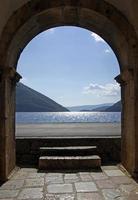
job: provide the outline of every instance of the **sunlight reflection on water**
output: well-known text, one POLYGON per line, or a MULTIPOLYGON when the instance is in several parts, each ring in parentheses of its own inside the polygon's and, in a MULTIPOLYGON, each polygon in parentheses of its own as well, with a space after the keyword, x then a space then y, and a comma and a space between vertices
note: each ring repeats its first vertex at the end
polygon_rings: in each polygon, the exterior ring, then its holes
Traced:
POLYGON ((119 112, 19 112, 17 113, 16 114, 16 122, 22 124, 30 124, 36 123, 34 124, 47 123, 81 123, 85 122, 106 123, 120 123, 121 121, 121 113, 119 112))

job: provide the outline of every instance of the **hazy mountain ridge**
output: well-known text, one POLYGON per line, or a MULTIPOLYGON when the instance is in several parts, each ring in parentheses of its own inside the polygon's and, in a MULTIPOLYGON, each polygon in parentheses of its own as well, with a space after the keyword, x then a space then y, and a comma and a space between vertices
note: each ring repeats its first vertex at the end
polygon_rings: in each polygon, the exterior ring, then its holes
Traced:
POLYGON ((117 102, 111 106, 107 106, 106 108, 106 106, 97 108, 92 110, 92 111, 101 112, 121 112, 122 108, 121 101, 119 101, 117 102))
POLYGON ((79 111, 77 112, 82 111, 92 111, 94 109, 106 106, 106 108, 111 106, 114 104, 112 103, 103 103, 105 104, 91 105, 86 105, 78 106, 66 107, 71 111, 77 111, 75 112, 79 111))
POLYGON ((16 112, 65 112, 69 111, 68 109, 62 106, 54 101, 48 97, 36 91, 21 83, 18 83, 16 87, 16 112))
POLYGON ((89 105, 77 106, 69 107, 67 108, 71 111, 73 111, 80 112, 78 111, 85 112, 121 112, 122 108, 121 103, 121 101, 116 102, 115 104, 111 103, 95 105, 89 105))
POLYGON ((121 112, 122 108, 122 106, 121 101, 119 101, 117 102, 105 110, 105 112, 121 112))

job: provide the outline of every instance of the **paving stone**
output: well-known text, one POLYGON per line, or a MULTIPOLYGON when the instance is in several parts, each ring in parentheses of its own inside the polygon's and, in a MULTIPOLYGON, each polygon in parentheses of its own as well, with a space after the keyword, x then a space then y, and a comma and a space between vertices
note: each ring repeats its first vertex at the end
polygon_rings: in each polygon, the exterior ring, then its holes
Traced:
POLYGON ((108 180, 97 180, 96 183, 100 189, 107 189, 105 188, 109 189, 107 188, 111 189, 109 188, 115 188, 116 186, 112 181, 107 179, 108 180))
POLYGON ((24 184, 24 180, 10 180, 8 181, 0 187, 0 191, 1 189, 6 190, 14 190, 22 188, 24 184))
POLYGON ((136 187, 137 189, 136 185, 132 184, 127 184, 129 185, 120 185, 120 187, 119 187, 121 191, 122 192, 128 195, 133 191, 135 191, 136 187))
POLYGON ((0 199, 4 198, 2 199, 7 198, 13 198, 17 197, 17 196, 19 192, 19 190, 0 190, 0 199))
POLYGON ((40 178, 38 179, 26 179, 25 182, 25 187, 39 187, 44 186, 44 178, 40 178))
POLYGON ((53 184, 60 183, 64 183, 63 176, 63 174, 47 174, 45 178, 45 180, 46 184, 50 184, 55 183, 53 184))
POLYGON ((80 173, 79 173, 81 181, 92 181, 93 180, 91 175, 88 173, 82 172, 80 173))
POLYGON ((133 182, 134 181, 130 178, 126 176, 118 176, 116 177, 111 177, 111 180, 116 184, 129 184, 133 182))
POLYGON ((50 184, 52 185, 48 185, 47 188, 48 193, 54 193, 52 194, 57 193, 72 193, 73 192, 73 188, 71 184, 50 184))
POLYGON ((80 181, 79 180, 79 176, 78 178, 77 174, 65 174, 64 179, 66 184, 67 183, 72 183, 80 181))
POLYGON ((102 190, 103 195, 105 199, 106 200, 121 200, 122 196, 121 197, 121 192, 117 189, 106 189, 102 190))
POLYGON ((96 180, 104 180, 110 178, 108 176, 103 173, 100 172, 96 173, 98 172, 94 173, 90 173, 93 179, 96 180))
POLYGON ((15 174, 15 175, 11 178, 15 180, 19 179, 23 179, 27 178, 28 174, 28 172, 23 172, 19 171, 16 173, 15 174))
POLYGON ((127 197, 126 198, 125 200, 138 200, 138 194, 131 194, 127 197))
POLYGON ((35 168, 22 168, 21 167, 20 172, 32 172, 33 173, 39 171, 35 168))
POLYGON ((69 173, 37 173, 37 169, 33 168, 22 168, 20 171, 16 172, 12 178, 0 187, 0 200, 60 200, 118 200, 138 200, 138 184, 132 179, 126 176, 122 171, 117 168, 113 166, 111 167, 103 167, 104 172, 91 172, 69 173), (43 193, 44 179, 46 184, 43 193), (45 191, 45 198, 42 196, 45 191), (75 192, 75 187, 78 193, 75 192), (101 195, 101 190, 102 192, 103 195, 101 195))
POLYGON ((17 199, 22 199, 20 200, 26 199, 30 199, 28 200, 33 199, 41 199, 43 196, 43 188, 26 188, 22 190, 19 195, 17 199))
POLYGON ((75 187, 77 192, 94 192, 98 190, 94 182, 77 182, 79 183, 75 183, 75 187))
POLYGON ((45 173, 28 173, 27 179, 28 177, 28 179, 31 178, 35 178, 33 179, 38 178, 43 178, 45 175, 45 173))
MULTIPOLYGON (((35 199, 37 198, 33 199, 35 198, 31 199, 33 198, 29 199, 31 198, 27 199, 29 198, 25 199, 26 200, 45 200, 42 198, 37 199, 39 198, 35 199)), ((21 199, 19 200, 24 200, 22 199, 21 199)), ((5 200, 7 200, 6 198, 5 200)), ((1 199, 0 198, 0 200, 1 200, 1 199)), ((14 200, 15 200, 15 199, 14 198, 14 200)))
POLYGON ((58 195, 60 194, 55 195, 51 194, 47 194, 46 197, 46 199, 44 200, 75 200, 75 195, 73 194, 62 194, 58 195))
POLYGON ((104 171, 107 175, 112 177, 113 175, 113 177, 116 176, 125 176, 125 174, 120 170, 104 170, 104 171))
POLYGON ((16 200, 14 199, 10 199, 12 198, 8 199, 10 198, 6 199, 8 198, 4 199, 6 198, 2 199, 0 199, 1 200, 16 200))
POLYGON ((109 166, 101 166, 101 169, 104 170, 118 170, 119 169, 118 166, 113 166, 115 165, 111 166, 107 165, 109 166))
POLYGON ((100 194, 96 193, 77 193, 77 200, 104 200, 102 196, 100 194))

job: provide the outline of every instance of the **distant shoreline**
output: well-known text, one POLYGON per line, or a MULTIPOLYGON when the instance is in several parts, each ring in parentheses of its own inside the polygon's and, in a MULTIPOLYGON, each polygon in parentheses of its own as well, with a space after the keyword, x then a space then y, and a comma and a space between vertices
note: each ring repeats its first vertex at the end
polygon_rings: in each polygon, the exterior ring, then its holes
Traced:
POLYGON ((105 123, 101 122, 93 123, 79 123, 75 122, 77 123, 50 123, 32 124, 16 124, 16 137, 22 137, 26 138, 37 137, 41 138, 46 137, 120 137, 121 135, 121 123, 105 123))

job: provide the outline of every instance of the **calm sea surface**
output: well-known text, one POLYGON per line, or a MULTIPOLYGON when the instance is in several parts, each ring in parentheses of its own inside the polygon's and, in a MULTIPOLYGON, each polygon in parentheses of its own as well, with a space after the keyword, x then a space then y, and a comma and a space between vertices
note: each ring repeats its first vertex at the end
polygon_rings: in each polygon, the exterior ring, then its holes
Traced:
POLYGON ((117 123, 121 122, 121 113, 119 112, 19 112, 17 113, 16 114, 16 123, 21 124, 36 124, 55 123, 76 123, 88 122, 103 123, 117 123))

